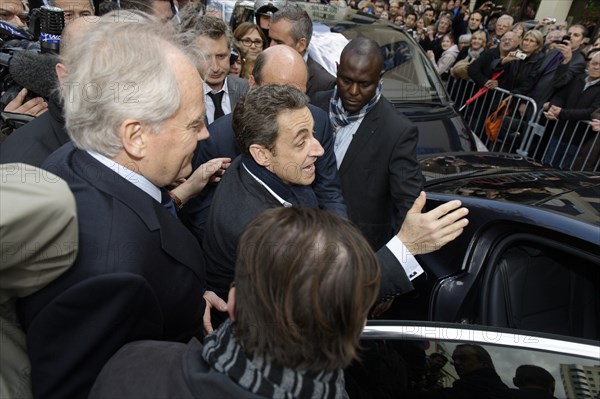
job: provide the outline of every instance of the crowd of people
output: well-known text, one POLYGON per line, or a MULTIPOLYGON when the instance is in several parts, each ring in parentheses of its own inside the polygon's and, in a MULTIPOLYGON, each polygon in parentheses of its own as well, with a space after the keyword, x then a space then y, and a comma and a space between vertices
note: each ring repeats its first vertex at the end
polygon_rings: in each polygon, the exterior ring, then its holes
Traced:
MULTIPOLYGON (((516 20, 500 6, 491 7, 489 3, 485 3, 478 9, 471 11, 469 1, 443 1, 438 4, 427 1, 420 1, 378 0, 374 3, 364 0, 357 3, 350 1, 348 6, 357 8, 360 12, 391 20, 412 34, 426 52, 438 74, 445 81, 451 76, 457 79, 473 80, 478 88, 485 87, 492 89, 498 87, 512 93, 532 98, 539 110, 545 111, 541 123, 557 120, 562 121, 558 129, 550 122, 548 129, 563 130, 567 120, 572 122, 571 130, 583 131, 586 127, 574 128, 577 121, 592 121, 590 131, 600 122, 592 116, 600 107, 600 97, 596 96, 597 75, 592 57, 600 46, 600 38, 592 38, 589 24, 579 23, 571 24, 550 18, 544 18, 536 24, 527 25, 516 20)), ((545 160, 555 166, 593 169, 598 161, 598 152, 590 152, 597 141, 594 134, 585 135, 581 133, 573 137, 570 133, 544 143, 548 146, 547 154, 559 153, 562 162, 554 162, 548 155, 545 160)), ((499 101, 493 102, 487 101, 482 108, 493 111, 498 107, 499 101)), ((519 103, 519 116, 530 118, 526 113, 526 103, 519 103)), ((476 130, 484 130, 481 122, 476 130)))
MULTIPOLYGON (((102 4, 103 17, 89 18, 96 9, 86 0, 78 1, 83 11, 63 4, 71 17, 67 18, 53 72, 57 89, 43 101, 19 96, 10 105, 12 112, 34 111, 36 119, 11 133, 0 146, 2 169, 2 232, 11 232, 10 263, 2 263, 2 342, 11 345, 12 351, 2 350, 1 391, 10 397, 76 398, 83 397, 288 397, 345 398, 343 369, 358 357, 358 338, 367 318, 383 313, 397 297, 413 290, 413 281, 424 273, 415 256, 437 250, 463 233, 469 211, 454 200, 424 212, 426 197, 416 151, 419 130, 382 95, 383 56, 377 43, 361 36, 350 41, 342 51, 335 77, 308 55, 313 22, 303 9, 289 5, 257 16, 257 23, 240 24, 233 32, 221 18, 205 13, 202 4, 182 4, 179 13, 172 2, 160 0, 121 0, 119 6, 102 4), (20 218, 5 218, 14 204, 21 206, 20 218), (49 246, 59 250, 31 257, 49 246), (28 225, 42 215, 47 223, 28 225), (31 201, 39 197, 53 201, 31 201)), ((432 57, 440 53, 439 72, 449 69, 450 52, 460 54, 451 33, 452 19, 442 17, 441 38, 429 37, 432 57)), ((547 111, 560 117, 568 107, 554 104, 547 111)), ((506 33, 497 38, 501 46, 513 33, 506 33)), ((14 22, 26 17, 17 12, 11 17, 14 22)), ((509 83, 516 86, 518 74, 509 83)))

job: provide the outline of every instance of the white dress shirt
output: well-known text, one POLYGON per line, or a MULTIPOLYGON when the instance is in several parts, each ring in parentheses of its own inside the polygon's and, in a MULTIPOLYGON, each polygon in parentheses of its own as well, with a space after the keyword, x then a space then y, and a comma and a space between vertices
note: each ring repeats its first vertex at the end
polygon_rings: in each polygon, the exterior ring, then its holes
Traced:
POLYGON ((158 202, 161 203, 162 195, 160 189, 155 185, 143 176, 128 168, 94 151, 87 150, 87 153, 104 165, 149 195, 158 202))
POLYGON ((232 112, 230 99, 228 90, 227 77, 224 82, 223 86, 221 90, 212 90, 204 81, 203 84, 205 96, 205 110, 208 124, 213 123, 214 119, 214 113, 215 109, 212 98, 207 94, 211 92, 217 93, 223 90, 224 94, 222 98, 221 105, 224 115, 230 114, 232 112))

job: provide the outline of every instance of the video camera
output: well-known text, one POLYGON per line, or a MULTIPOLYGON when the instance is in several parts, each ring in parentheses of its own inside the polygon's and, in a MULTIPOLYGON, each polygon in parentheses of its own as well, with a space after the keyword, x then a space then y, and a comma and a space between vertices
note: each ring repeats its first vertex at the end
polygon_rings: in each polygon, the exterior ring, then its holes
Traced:
MULTIPOLYGON (((25 101, 38 96, 47 97, 51 90, 47 88, 52 85, 53 77, 41 76, 37 67, 50 59, 54 60, 59 51, 60 39, 64 25, 64 11, 60 8, 49 6, 43 6, 38 9, 31 10, 29 28, 20 27, 8 22, 0 20, 0 91, 4 93, 0 97, 0 111, 3 111, 7 104, 12 101, 23 87, 27 88, 29 93, 25 101)), ((10 119, 7 115, 2 115, 3 119, 10 119)), ((42 68, 45 72, 47 68, 42 68)))

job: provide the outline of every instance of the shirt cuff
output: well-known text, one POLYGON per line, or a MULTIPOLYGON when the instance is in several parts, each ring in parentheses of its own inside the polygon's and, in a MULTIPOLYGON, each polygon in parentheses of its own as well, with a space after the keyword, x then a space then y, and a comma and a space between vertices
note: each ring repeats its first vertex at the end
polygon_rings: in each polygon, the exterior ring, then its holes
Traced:
POLYGON ((424 271, 414 256, 410 252, 398 237, 395 234, 392 239, 386 244, 387 247, 392 253, 400 263, 404 270, 410 281, 414 280, 417 277, 424 273, 424 271))

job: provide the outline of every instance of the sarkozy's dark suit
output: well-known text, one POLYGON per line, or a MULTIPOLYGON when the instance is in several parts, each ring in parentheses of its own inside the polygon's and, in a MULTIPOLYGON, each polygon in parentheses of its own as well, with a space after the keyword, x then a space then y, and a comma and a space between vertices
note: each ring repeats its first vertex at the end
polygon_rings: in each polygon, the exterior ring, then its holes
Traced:
MULTIPOLYGON (((321 144, 324 149, 324 155, 317 160, 315 181, 312 185, 318 200, 320 208, 331 211, 341 216, 347 217, 346 207, 342 197, 340 183, 337 172, 331 129, 327 114, 313 105, 308 105, 314 120, 314 136, 321 144)), ((232 126, 232 113, 220 118, 208 127, 210 137, 206 140, 199 142, 196 151, 193 162, 194 169, 206 161, 218 157, 229 157, 233 159, 240 154, 232 126)), ((186 222, 200 241, 202 238, 208 212, 216 187, 212 185, 206 187, 200 195, 189 201, 183 209, 184 217, 186 222)))
POLYGON ((19 317, 27 335, 27 345, 32 367, 32 384, 34 396, 48 398, 86 398, 100 369, 118 349, 128 342, 143 339, 171 340, 185 342, 201 333, 204 308, 205 265, 202 251, 192 234, 155 199, 69 142, 52 154, 42 166, 65 180, 75 196, 79 230, 79 252, 72 267, 48 286, 18 302, 19 317))
MULTIPOLYGON (((282 206, 280 202, 242 166, 242 156, 238 156, 234 161, 218 186, 214 198, 214 202, 209 213, 205 235, 202 246, 206 254, 207 262, 207 283, 211 290, 226 298, 229 285, 234 278, 237 244, 242 233, 249 223, 267 209, 282 206)), ((387 247, 383 246, 376 254, 381 268, 380 300, 389 299, 412 290, 413 288, 399 261, 387 247)))

